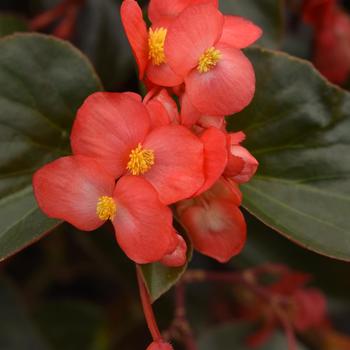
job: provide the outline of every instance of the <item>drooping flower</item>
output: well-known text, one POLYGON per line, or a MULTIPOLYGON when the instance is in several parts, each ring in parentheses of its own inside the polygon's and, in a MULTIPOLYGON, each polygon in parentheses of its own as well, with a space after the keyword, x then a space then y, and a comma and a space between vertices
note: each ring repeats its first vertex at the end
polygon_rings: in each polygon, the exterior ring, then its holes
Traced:
POLYGON ((157 191, 145 180, 140 177, 126 176, 115 183, 115 178, 107 172, 96 160, 82 156, 67 156, 46 165, 37 171, 33 178, 34 193, 39 206, 46 215, 50 217, 67 221, 79 229, 86 231, 95 230, 109 220, 113 223, 116 234, 116 238, 120 246, 129 258, 138 263, 147 263, 159 260, 176 249, 178 240, 175 235, 172 225, 172 214, 169 208, 160 202, 157 191))
POLYGON ((241 110, 249 104, 254 94, 255 88, 255 77, 252 65, 240 49, 250 45, 261 36, 261 30, 251 22, 235 16, 225 16, 214 6, 210 4, 202 4, 188 7, 170 24, 164 46, 167 62, 173 71, 184 79, 185 85, 185 92, 194 107, 203 115, 216 115, 220 116, 233 114, 241 110))
POLYGON ((244 218, 238 207, 241 202, 241 194, 238 188, 234 183, 222 178, 209 190, 194 198, 180 202, 177 206, 177 211, 179 214, 180 220, 189 233, 195 249, 201 253, 222 262, 226 262, 241 251, 244 245, 246 238, 246 226, 244 218))
POLYGON ((204 183, 203 165, 204 153, 204 147, 198 137, 182 126, 176 125, 167 125, 151 130, 151 121, 146 107, 134 96, 127 93, 95 93, 88 98, 79 110, 72 130, 71 139, 73 153, 95 158, 116 178, 126 174, 143 177, 156 188, 163 203, 170 204, 193 195, 204 183))

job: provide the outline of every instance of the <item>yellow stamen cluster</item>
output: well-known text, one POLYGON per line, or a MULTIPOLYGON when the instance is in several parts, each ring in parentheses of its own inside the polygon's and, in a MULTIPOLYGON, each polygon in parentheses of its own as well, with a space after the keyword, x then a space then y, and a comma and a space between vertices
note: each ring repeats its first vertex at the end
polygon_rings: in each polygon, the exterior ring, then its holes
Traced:
POLYGON ((221 57, 221 52, 213 47, 211 47, 205 51, 201 56, 198 63, 197 70, 201 73, 205 73, 209 71, 214 67, 215 67, 221 57))
POLYGON ((149 48, 149 58, 152 62, 153 64, 158 66, 164 63, 165 63, 165 61, 164 44, 167 32, 167 29, 161 27, 154 30, 151 27, 149 30, 148 44, 149 48))
POLYGON ((155 161, 155 158, 153 150, 143 149, 142 145, 138 143, 138 147, 131 151, 130 155, 129 156, 130 159, 127 165, 127 169, 131 172, 132 175, 138 175, 146 173, 153 165, 155 161))
POLYGON ((98 200, 96 208, 96 211, 98 218, 104 221, 109 220, 113 220, 116 214, 117 208, 116 209, 116 204, 113 198, 108 196, 101 196, 98 200))

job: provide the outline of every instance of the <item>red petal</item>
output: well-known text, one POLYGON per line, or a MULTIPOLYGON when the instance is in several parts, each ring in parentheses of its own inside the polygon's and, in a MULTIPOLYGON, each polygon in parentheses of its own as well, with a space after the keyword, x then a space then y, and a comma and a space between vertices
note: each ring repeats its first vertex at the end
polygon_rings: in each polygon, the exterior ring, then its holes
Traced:
POLYGON ((246 240, 246 226, 244 218, 238 207, 227 201, 215 199, 207 203, 206 207, 198 206, 193 206, 184 211, 181 216, 181 221, 188 231, 196 250, 223 263, 226 262, 241 251, 246 240))
POLYGON ((156 100, 162 103, 163 105, 166 109, 168 113, 170 119, 172 123, 178 123, 179 119, 179 114, 177 104, 169 94, 166 89, 162 89, 154 98, 156 100))
POLYGON ((171 210, 160 202, 156 191, 149 183, 140 177, 134 176, 123 176, 117 183, 113 196, 117 205, 117 213, 113 222, 116 232, 116 237, 119 244, 127 256, 137 263, 143 264, 158 261, 168 253, 170 245, 174 244, 174 230, 172 226, 172 215, 171 210))
POLYGON ((142 142, 149 129, 150 122, 148 113, 144 105, 128 94, 114 93, 95 93, 87 98, 83 105, 79 110, 73 126, 71 137, 71 143, 74 154, 79 154, 97 158, 115 177, 119 177, 125 170, 129 157, 130 151, 137 146, 139 142, 142 142))
POLYGON ((33 183, 34 193, 39 206, 46 215, 50 217, 64 220, 70 223, 79 229, 88 231, 93 230, 105 223, 99 219, 96 213, 96 209, 99 197, 104 196, 111 196, 113 192, 115 184, 114 178, 106 173, 95 160, 81 156, 71 156, 57 159, 57 160, 44 166, 35 173, 33 179, 33 183))
POLYGON ((196 124, 202 115, 197 109, 195 109, 188 96, 185 92, 181 97, 180 99, 181 103, 181 124, 189 128, 196 124))
POLYGON ((205 181, 203 185, 197 193, 199 194, 207 190, 219 179, 223 172, 226 166, 227 162, 227 139, 225 134, 221 131, 215 128, 208 128, 200 137, 200 138, 204 145, 204 165, 205 181))
POLYGON ((262 30, 252 22, 245 19, 241 17, 235 16, 225 16, 225 20, 222 35, 219 42, 221 44, 223 44, 237 48, 244 48, 252 44, 259 39, 262 34, 262 30))
POLYGON ((132 0, 124 0, 121 6, 121 17, 124 28, 128 39, 139 68, 139 79, 142 80, 148 61, 148 33, 146 25, 143 18, 142 11, 136 1, 132 0))
POLYGON ((179 75, 185 77, 189 71, 198 65, 199 58, 206 50, 214 45, 220 37, 222 33, 224 18, 222 14, 212 5, 205 4, 189 7, 183 11, 179 17, 172 23, 168 30, 167 37, 165 43, 165 51, 167 62, 173 70, 179 75))
POLYGON ((148 346, 146 350, 173 350, 173 348, 171 344, 161 341, 154 341, 148 346))
POLYGON ((218 7, 218 0, 151 0, 149 5, 148 12, 149 17, 152 23, 161 21, 166 20, 172 20, 176 17, 187 7, 200 4, 206 3, 210 3, 214 6, 218 7))
POLYGON ((146 74, 149 80, 155 84, 162 86, 169 87, 175 86, 180 84, 183 82, 183 78, 178 75, 170 68, 168 64, 164 63, 158 66, 153 64, 150 61, 149 63, 146 70, 146 74))
POLYGON ((229 158, 228 166, 225 172, 225 175, 230 176, 235 182, 240 183, 245 183, 249 181, 254 175, 257 170, 259 164, 257 160, 252 156, 248 150, 241 146, 233 145, 231 148, 231 154, 229 158))
POLYGON ((167 255, 166 255, 159 261, 164 265, 170 267, 178 267, 182 266, 186 263, 187 257, 186 255, 187 251, 187 246, 185 241, 181 236, 177 234, 178 243, 175 250, 171 253, 167 255))
POLYGON ((221 59, 213 69, 205 73, 199 73, 196 68, 188 75, 185 81, 186 85, 186 90, 193 105, 197 109, 205 115, 228 115, 239 112, 249 104, 254 96, 255 88, 255 76, 253 68, 250 62, 241 51, 233 48, 223 48, 218 48, 222 54, 221 59))
POLYGON ((157 190, 161 201, 166 204, 170 204, 189 197, 195 193, 203 183, 204 179, 203 172, 203 144, 197 137, 184 127, 175 125, 169 125, 153 130, 147 137, 144 143, 144 148, 153 150, 155 155, 155 163, 151 169, 143 175, 157 190))

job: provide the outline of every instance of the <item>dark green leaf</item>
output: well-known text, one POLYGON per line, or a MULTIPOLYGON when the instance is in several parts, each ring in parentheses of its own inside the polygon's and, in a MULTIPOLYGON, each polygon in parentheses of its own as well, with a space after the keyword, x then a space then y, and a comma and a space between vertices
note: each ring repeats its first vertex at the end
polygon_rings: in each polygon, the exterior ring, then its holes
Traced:
POLYGON ((46 350, 50 349, 45 343, 40 334, 27 315, 10 285, 9 285, 2 280, 0 282, 0 307, 1 311, 0 316, 0 349, 9 350, 46 350))
MULTIPOLYGON (((198 345, 199 350, 246 350, 250 350, 251 348, 245 344, 246 337, 250 335, 254 328, 246 324, 228 324, 209 331, 200 337, 198 345)), ((288 345, 285 336, 280 333, 276 333, 266 344, 261 347, 256 348, 256 350, 278 350, 287 349, 288 345)), ((306 350, 306 348, 300 344, 298 344, 298 350, 306 350)))
POLYGON ((77 109, 88 95, 101 88, 99 81, 88 61, 68 43, 39 34, 18 34, 0 40, 0 106, 0 142, 1 146, 0 161, 0 210, 1 214, 0 227, 0 261, 23 248, 57 225, 58 221, 47 219, 38 209, 32 194, 31 180, 33 172, 42 165, 64 154, 69 154, 69 132, 77 109))
MULTIPOLYGON (((177 268, 173 268, 167 267, 160 263, 154 263, 141 266, 146 285, 150 294, 152 301, 156 300, 162 295, 167 292, 170 288, 178 282, 187 269, 188 263, 181 267, 177 268)), ((187 262, 191 261, 193 250, 192 245, 188 239, 186 234, 183 229, 178 226, 178 232, 182 232, 184 237, 185 237, 188 249, 187 252, 187 262)))
POLYGON ((123 85, 133 72, 136 75, 135 65, 132 52, 123 29, 119 12, 120 4, 113 0, 87 0, 82 10, 78 27, 78 39, 77 43, 79 47, 92 61, 101 79, 106 90, 111 91, 120 90, 123 85))
POLYGON ((0 14, 0 37, 12 34, 16 32, 24 32, 28 30, 28 25, 27 21, 23 18, 15 15, 9 14, 0 14))
POLYGON ((101 350, 108 349, 108 341, 106 322, 102 310, 98 305, 78 300, 65 300, 43 304, 37 312, 36 318, 42 332, 50 342, 55 350, 75 350, 79 349, 92 350, 101 350))
POLYGON ((230 128, 245 131, 247 135, 246 147, 256 156, 260 163, 258 173, 251 182, 243 186, 244 198, 244 206, 259 219, 304 247, 325 255, 346 260, 350 260, 350 127, 350 94, 330 84, 307 62, 284 54, 256 48, 246 51, 254 65, 257 77, 256 95, 251 105, 242 112, 230 119, 230 128))
POLYGON ((338 277, 348 275, 350 271, 350 265, 346 262, 330 259, 321 255, 308 251, 297 245, 291 242, 259 221, 251 215, 245 212, 245 216, 248 226, 248 237, 247 242, 242 253, 230 262, 234 267, 246 268, 268 263, 287 264, 290 268, 309 273, 313 276, 313 284, 320 288, 326 293, 327 297, 350 298, 348 291, 350 290, 350 279, 338 277))
POLYGON ((284 0, 221 0, 220 7, 224 14, 239 15, 252 21, 263 29, 263 36, 258 42, 259 45, 271 48, 277 48, 280 46, 284 29, 284 0))

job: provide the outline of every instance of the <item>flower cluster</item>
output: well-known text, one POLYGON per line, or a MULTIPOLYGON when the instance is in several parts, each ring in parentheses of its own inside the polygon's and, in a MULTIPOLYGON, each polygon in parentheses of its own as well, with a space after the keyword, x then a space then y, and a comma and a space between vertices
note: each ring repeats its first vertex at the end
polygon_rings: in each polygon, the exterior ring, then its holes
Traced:
POLYGON ((255 78, 252 66, 241 50, 259 38, 261 30, 252 23, 239 17, 223 15, 218 9, 217 1, 201 0, 150 0, 149 15, 152 24, 148 31, 137 2, 133 0, 124 0, 121 9, 122 21, 139 67, 139 76, 146 84, 148 92, 144 98, 133 92, 119 93, 97 92, 88 97, 77 113, 71 133, 72 155, 61 158, 39 169, 33 177, 34 192, 40 208, 50 217, 62 219, 82 230, 94 230, 110 220, 115 228, 116 240, 127 256, 138 264, 160 262, 168 266, 182 266, 186 260, 186 242, 173 226, 173 212, 187 230, 195 248, 202 253, 224 262, 240 251, 245 242, 246 228, 244 218, 239 209, 242 197, 237 185, 249 181, 257 169, 258 162, 241 144, 245 137, 244 132, 226 133, 224 117, 242 110, 251 102, 255 88, 255 78))

